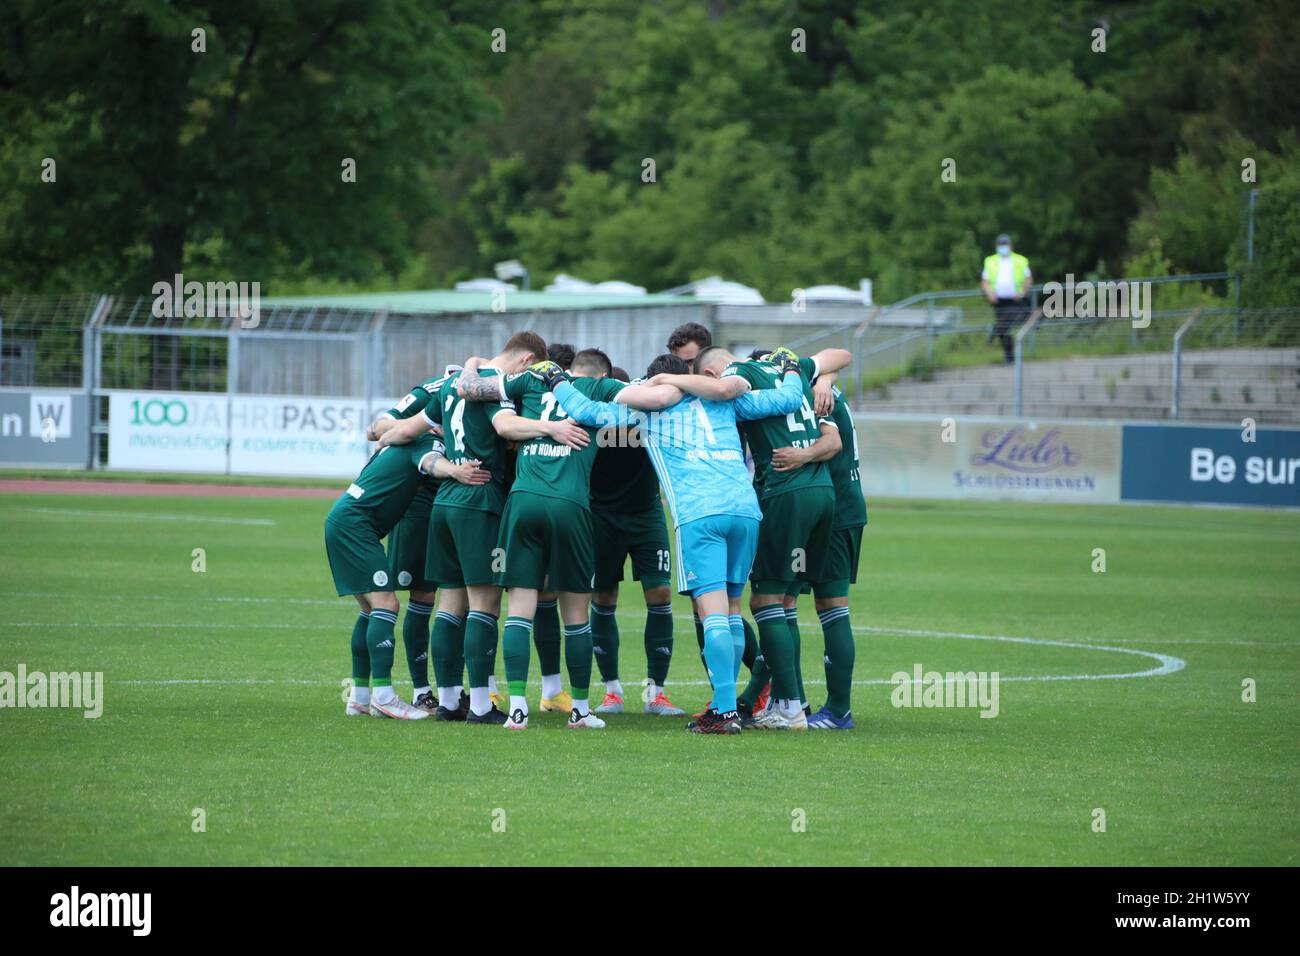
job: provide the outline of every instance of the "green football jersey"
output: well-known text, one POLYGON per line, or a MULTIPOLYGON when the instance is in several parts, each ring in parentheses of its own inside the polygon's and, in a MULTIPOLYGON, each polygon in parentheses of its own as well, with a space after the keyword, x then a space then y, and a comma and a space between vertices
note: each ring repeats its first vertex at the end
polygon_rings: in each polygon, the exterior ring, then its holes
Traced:
MULTIPOLYGON (((810 463, 793 471, 781 472, 773 471, 770 466, 774 450, 785 447, 810 447, 820 436, 820 421, 813 411, 813 397, 807 376, 801 370, 804 397, 801 409, 783 417, 779 416, 742 423, 742 430, 751 450, 755 467, 754 486, 761 499, 808 487, 833 487, 825 462, 810 463)), ((754 389, 778 389, 784 377, 780 367, 772 363, 747 360, 730 364, 723 373, 722 378, 740 376, 754 389)))
MULTIPOLYGON (((407 394, 397 403, 385 413, 394 420, 403 420, 422 413, 434 396, 446 376, 434 379, 430 379, 411 388, 407 394)), ((442 481, 438 476, 426 476, 425 487, 417 494, 417 501, 422 502, 427 498, 430 505, 442 481)))
POLYGON ((359 515, 369 522, 381 538, 386 536, 403 516, 419 491, 424 487, 425 476, 418 470, 421 459, 432 451, 442 449, 442 442, 433 435, 423 435, 407 445, 382 446, 373 454, 358 476, 334 506, 334 510, 359 515))
POLYGON ((386 412, 389 417, 398 420, 409 418, 423 411, 436 394, 438 389, 447 376, 428 380, 416 386, 412 387, 408 393, 386 412))
MULTIPOLYGON (((580 451, 545 438, 535 438, 519 444, 515 481, 510 494, 520 491, 571 501, 586 509, 590 507, 591 473, 598 449, 596 438, 597 428, 587 427, 592 442, 580 451)), ((518 404, 519 414, 528 419, 546 421, 568 417, 563 409, 538 376, 530 371, 505 377, 503 389, 508 399, 518 404)), ((625 384, 614 379, 580 377, 569 379, 577 390, 594 401, 612 401, 625 384)))
MULTIPOLYGON (((436 501, 439 506, 457 507, 500 514, 504 505, 507 489, 506 458, 506 443, 493 428, 492 419, 502 411, 513 406, 510 402, 479 402, 463 399, 457 394, 455 385, 462 372, 457 372, 438 381, 438 386, 424 410, 425 420, 442 426, 447 458, 453 465, 468 460, 479 460, 481 468, 492 473, 492 480, 482 485, 468 485, 453 480, 441 482, 436 501)), ((480 377, 500 377, 500 370, 482 366, 478 371, 480 377)))
MULTIPOLYGON (((597 443, 603 435, 610 444, 598 449, 591 477, 590 500, 592 509, 623 514, 639 513, 663 507, 659 495, 659 482, 648 454, 643 447, 616 443, 622 440, 621 430, 611 426, 598 432, 597 443)), ((632 440, 636 440, 637 433, 634 429, 632 440)))
POLYGON ((858 439, 852 416, 843 393, 837 388, 833 388, 835 399, 831 417, 838 428, 842 443, 840 451, 827 462, 836 496, 836 509, 834 530, 859 527, 867 523, 867 512, 860 480, 858 439))

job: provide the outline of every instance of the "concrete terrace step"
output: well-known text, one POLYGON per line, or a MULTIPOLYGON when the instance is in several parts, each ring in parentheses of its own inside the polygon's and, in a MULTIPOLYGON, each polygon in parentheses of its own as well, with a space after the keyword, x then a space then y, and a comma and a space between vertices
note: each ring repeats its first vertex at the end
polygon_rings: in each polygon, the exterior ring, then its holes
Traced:
MULTIPOLYGON (((1147 406, 1127 405, 1101 405, 1059 404, 1026 400, 1022 417, 1045 419, 1087 418, 1101 420, 1165 420, 1171 418, 1168 404, 1147 406)), ((875 402, 857 409, 864 413, 933 415, 937 418, 963 416, 978 417, 985 416, 1008 417, 1017 415, 1014 402, 935 403, 916 402, 890 403, 875 402)), ((1250 418, 1260 424, 1300 425, 1300 418, 1290 409, 1271 409, 1259 406, 1244 407, 1224 406, 1215 408, 1181 409, 1181 421, 1226 423, 1239 424, 1244 418, 1250 418)))
MULTIPOLYGON (((1172 358, 1167 352, 1027 361, 1023 371, 1024 411, 1039 417, 1168 418, 1172 397, 1172 358)), ((1180 417, 1196 420, 1237 421, 1245 417, 1275 423, 1300 423, 1300 348, 1201 349, 1184 352, 1180 392, 1180 417)), ((991 365, 938 370, 930 381, 903 380, 869 394, 863 410, 956 414, 1015 414, 1015 372, 1012 366, 991 365)))
MULTIPOLYGON (((1025 375, 1024 392, 1026 400, 1106 404, 1169 404, 1172 398, 1172 383, 1139 383, 1121 380, 1093 381, 1051 381, 1025 375)), ((1290 384, 1246 383, 1218 384, 1185 380, 1180 386, 1180 402, 1186 405, 1213 405, 1222 404, 1267 405, 1300 409, 1300 388, 1290 384)), ((905 383, 889 386, 886 400, 890 402, 921 401, 1014 401, 1014 383, 999 384, 957 383, 905 383)))
MULTIPOLYGON (((1183 379, 1217 379, 1227 381, 1262 378, 1272 381, 1297 381, 1300 377, 1300 348, 1279 349, 1195 350, 1183 352, 1183 379)), ((1042 360, 1026 359, 1025 373, 1058 379, 1085 380, 1121 377, 1136 381, 1172 381, 1172 356, 1168 352, 1042 360)), ((1014 367, 1000 365, 982 365, 937 370, 933 381, 984 383, 1014 382, 1014 367)))

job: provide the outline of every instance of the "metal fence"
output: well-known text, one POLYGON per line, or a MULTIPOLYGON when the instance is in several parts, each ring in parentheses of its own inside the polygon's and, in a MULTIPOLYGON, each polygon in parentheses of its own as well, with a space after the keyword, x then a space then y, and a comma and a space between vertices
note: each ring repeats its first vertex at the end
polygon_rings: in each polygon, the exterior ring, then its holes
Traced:
MULTIPOLYGON (((278 307, 264 302, 254 329, 224 317, 155 317, 151 300, 94 295, 0 296, 0 391, 51 390, 73 393, 88 411, 92 435, 86 465, 106 464, 109 396, 126 391, 205 395, 347 397, 371 407, 471 354, 493 355, 512 332, 531 328, 547 340, 599 346, 635 376, 661 351, 673 327, 691 320, 711 328, 715 341, 739 352, 783 342, 806 354, 834 344, 854 352, 854 366, 840 378, 859 411, 1221 421, 1300 424, 1300 309, 1244 310, 1227 306, 1155 309, 1147 326, 1127 319, 1044 318, 1040 310, 1017 331, 1015 364, 1003 368, 1000 351, 989 342, 993 313, 976 290, 924 293, 888 306, 733 306, 698 303, 576 310, 542 310, 448 314, 403 314, 335 308, 278 307)), ((1235 277, 1218 274, 1151 281, 1157 306, 1215 285, 1230 299, 1235 277)))
POLYGON ((919 338, 905 335, 877 348, 875 354, 911 355, 906 373, 886 380, 862 378, 856 405, 860 410, 935 414, 1238 422, 1248 418, 1260 424, 1300 425, 1300 309, 1246 310, 1227 308, 1197 308, 1153 313, 1148 320, 1083 318, 1047 319, 1037 309, 1015 331, 1015 359, 1010 365, 1001 364, 1001 353, 990 344, 988 326, 940 328, 919 338))
MULTIPOLYGON (((862 311, 843 323, 796 337, 789 344, 798 351, 810 352, 827 347, 845 348, 854 354, 853 374, 847 377, 850 393, 857 397, 859 388, 868 388, 871 384, 900 377, 916 366, 923 367, 934 362, 936 348, 945 335, 991 333, 995 320, 993 309, 979 289, 923 291, 892 304, 862 311)), ((1239 306, 1241 281, 1238 274, 1221 272, 1191 275, 1129 278, 1123 282, 1140 284, 1148 296, 1146 303, 1151 311, 1172 312, 1218 301, 1239 306)), ((1026 310, 1039 309, 1047 284, 1031 285, 1026 310)))

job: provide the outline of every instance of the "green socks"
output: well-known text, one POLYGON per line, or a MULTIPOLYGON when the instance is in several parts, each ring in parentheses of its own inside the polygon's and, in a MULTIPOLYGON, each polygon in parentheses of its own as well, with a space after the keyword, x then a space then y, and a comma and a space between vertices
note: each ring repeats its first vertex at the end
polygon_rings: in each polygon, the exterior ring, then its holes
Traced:
POLYGON ((366 632, 366 645, 370 660, 370 684, 372 688, 390 686, 395 647, 394 638, 397 616, 395 612, 380 608, 372 608, 366 632))
POLYGON ((586 623, 575 625, 564 625, 565 655, 570 681, 570 693, 575 701, 587 700, 592 670, 593 644, 591 623, 586 623))
MULTIPOLYGON (((430 649, 437 686, 441 688, 452 688, 463 685, 464 659, 464 635, 465 623, 463 619, 440 609, 435 615, 430 643, 430 649)), ((445 705, 453 709, 458 702, 452 701, 445 705)))
POLYGON ((647 676, 654 685, 661 687, 665 684, 673 649, 673 624, 672 607, 670 603, 661 605, 647 605, 647 615, 644 633, 644 641, 647 663, 647 676))
POLYGON ((523 617, 508 616, 502 634, 502 642, 506 676, 511 696, 525 696, 530 660, 530 646, 534 625, 533 621, 523 617))
POLYGON ((354 687, 368 688, 370 679, 370 660, 367 644, 367 634, 369 622, 369 611, 361 610, 354 625, 351 637, 352 677, 354 687))
POLYGON ((738 696, 738 700, 752 709, 764 688, 772 679, 771 669, 767 666, 766 659, 761 652, 757 654, 751 669, 751 677, 743 693, 738 696))
POLYGON ((402 634, 409 672, 415 689, 419 691, 429 687, 429 663, 430 619, 433 609, 431 605, 409 600, 402 627, 402 634))
POLYGON ((785 617, 790 630, 793 647, 793 661, 798 700, 805 703, 807 700, 804 689, 802 672, 801 651, 801 637, 797 617, 797 607, 785 608, 785 617))
POLYGON ((855 646, 848 606, 836 606, 819 613, 825 644, 825 672, 828 690, 826 706, 835 716, 841 718, 851 710, 851 697, 852 679, 855 657, 855 646))
MULTIPOLYGON (((647 675, 652 683, 658 686, 664 686, 671 661, 673 646, 673 627, 672 608, 670 604, 648 605, 644 633, 644 644, 647 666, 647 675)), ((594 656, 602 681, 608 683, 619 680, 619 633, 615 606, 593 603, 591 605, 591 623, 594 656)), ((702 639, 702 626, 698 626, 699 631, 702 639)))
POLYGON ((489 676, 494 672, 494 658, 497 642, 497 617, 485 612, 472 610, 468 612, 465 626, 464 653, 470 688, 487 688, 489 676))
POLYGON ((619 634, 616 616, 616 607, 592 602, 590 619, 593 643, 593 651, 602 681, 607 683, 619 680, 619 634))
POLYGON ((753 615, 758 628, 760 649, 765 660, 772 673, 773 697, 779 700, 798 700, 798 687, 795 675, 794 660, 791 632, 786 620, 785 608, 780 602, 758 608, 753 615))
POLYGON ((559 675, 561 663, 561 632, 556 600, 538 601, 533 622, 533 642, 538 654, 540 673, 544 676, 559 675))
POLYGON ((755 662, 760 656, 757 636, 751 623, 742 616, 742 622, 744 637, 744 647, 742 661, 752 674, 755 666, 755 662))

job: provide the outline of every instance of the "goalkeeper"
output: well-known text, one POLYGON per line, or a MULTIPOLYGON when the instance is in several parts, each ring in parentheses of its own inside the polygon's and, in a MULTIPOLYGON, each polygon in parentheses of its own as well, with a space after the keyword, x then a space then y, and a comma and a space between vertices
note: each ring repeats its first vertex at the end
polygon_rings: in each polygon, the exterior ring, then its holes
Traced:
POLYGON ((791 355, 783 367, 783 385, 778 389, 745 393, 733 401, 712 401, 686 396, 650 416, 629 406, 626 390, 613 402, 593 402, 565 380, 558 367, 540 371, 566 413, 584 426, 641 427, 647 450, 671 510, 676 530, 678 591, 692 596, 705 629, 705 656, 714 690, 712 706, 687 728, 696 733, 733 734, 741 732, 735 697, 735 685, 745 639, 738 605, 755 556, 761 512, 750 481, 736 425, 737 421, 787 415, 802 407, 803 389, 797 358, 791 355))

